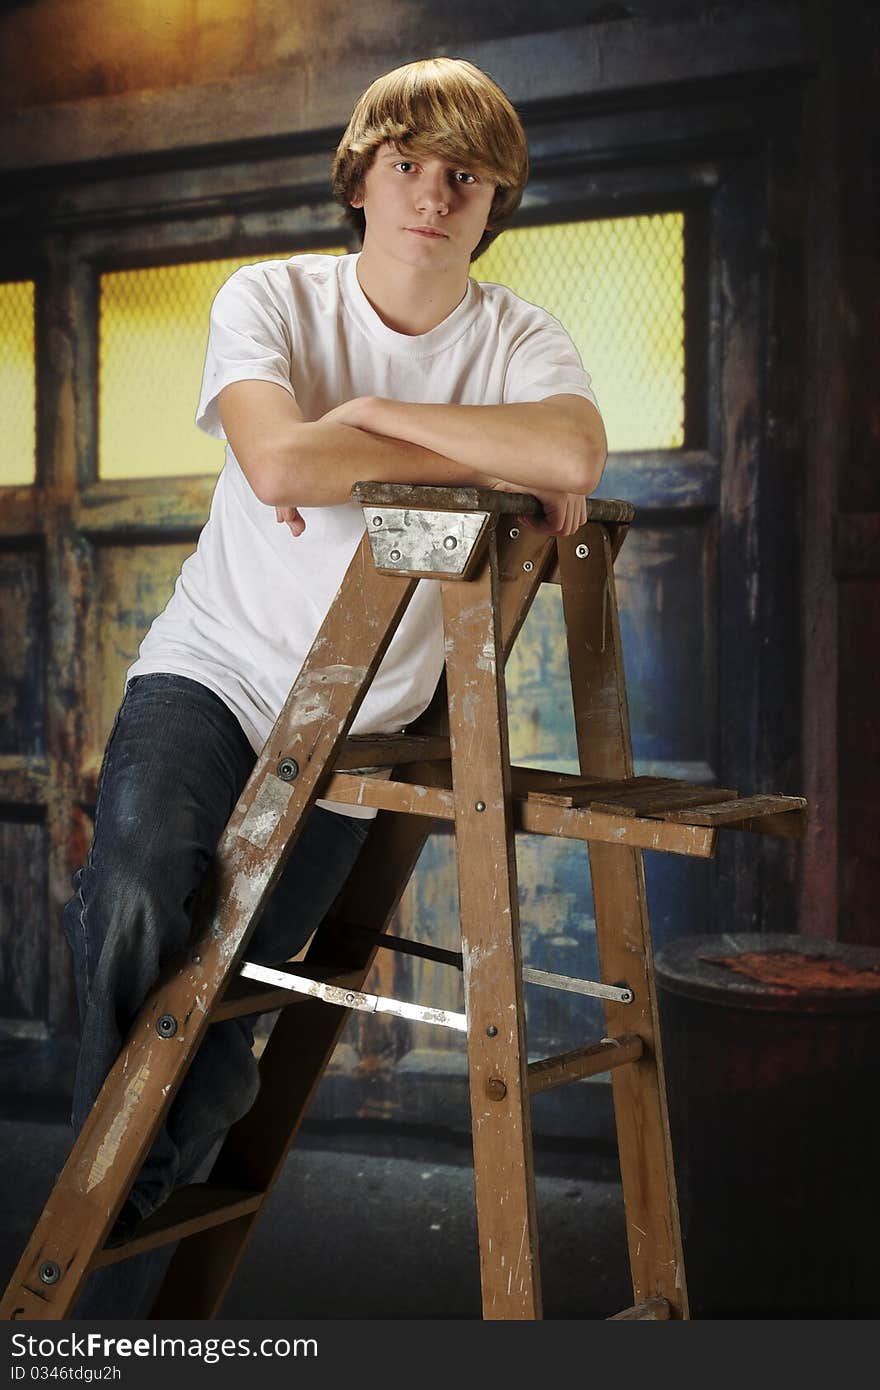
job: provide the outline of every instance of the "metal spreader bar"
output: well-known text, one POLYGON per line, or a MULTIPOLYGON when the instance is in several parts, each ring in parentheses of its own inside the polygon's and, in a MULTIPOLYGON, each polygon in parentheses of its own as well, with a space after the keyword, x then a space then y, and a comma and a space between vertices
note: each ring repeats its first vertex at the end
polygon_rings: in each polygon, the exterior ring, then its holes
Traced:
MULTIPOLYGON (((633 1003, 634 993, 627 985, 607 985, 599 982, 523 967, 521 972, 523 981, 543 987, 552 988, 610 1000, 625 1004, 633 1003)), ((460 973, 463 969, 463 953, 439 948, 388 933, 381 934, 347 923, 338 923, 337 928, 347 934, 369 940, 379 949, 385 949, 429 959, 456 968, 460 973)))
POLYGON ((342 1007, 373 1013, 385 1013, 420 1022, 466 1031, 467 1025, 466 1015, 343 988, 245 961, 240 968, 240 976, 320 999, 325 1002, 342 1007))
POLYGON ((631 989, 626 986, 615 986, 538 970, 528 967, 522 967, 522 981, 541 986, 612 1000, 622 1003, 632 1003, 634 995, 631 989))

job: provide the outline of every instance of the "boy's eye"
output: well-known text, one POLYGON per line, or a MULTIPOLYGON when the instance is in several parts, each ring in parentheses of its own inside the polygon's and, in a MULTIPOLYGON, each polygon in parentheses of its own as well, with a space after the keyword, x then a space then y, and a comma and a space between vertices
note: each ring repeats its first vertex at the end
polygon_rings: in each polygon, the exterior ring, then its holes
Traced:
POLYGON ((401 161, 396 163, 394 167, 400 170, 406 171, 415 167, 411 161, 401 161))
POLYGON ((454 176, 457 182, 472 184, 476 182, 475 176, 467 171, 456 171, 454 176))

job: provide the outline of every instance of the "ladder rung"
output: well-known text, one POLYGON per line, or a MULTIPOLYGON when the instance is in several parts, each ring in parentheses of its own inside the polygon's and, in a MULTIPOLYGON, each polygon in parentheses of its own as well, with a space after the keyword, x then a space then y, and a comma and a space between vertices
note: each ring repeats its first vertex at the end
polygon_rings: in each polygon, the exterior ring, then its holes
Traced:
POLYGON ((655 1296, 614 1315, 606 1320, 670 1320, 671 1310, 668 1300, 660 1296, 655 1296))
POLYGON ((414 735, 389 734, 351 736, 345 741, 335 761, 335 770, 341 770, 391 766, 412 762, 450 760, 450 746, 448 737, 429 735, 414 735))
POLYGON ((617 1038, 607 1038, 586 1047, 528 1064, 529 1092, 533 1095, 594 1075, 600 1074, 620 1065, 638 1060, 643 1054, 643 1043, 640 1036, 628 1033, 617 1038))
POLYGON ((175 1190, 165 1203, 139 1227, 138 1233, 131 1241, 112 1249, 97 1252, 92 1267, 103 1267, 195 1234, 212 1227, 227 1223, 258 1210, 267 1194, 260 1192, 253 1192, 217 1187, 206 1183, 191 1185, 175 1190))

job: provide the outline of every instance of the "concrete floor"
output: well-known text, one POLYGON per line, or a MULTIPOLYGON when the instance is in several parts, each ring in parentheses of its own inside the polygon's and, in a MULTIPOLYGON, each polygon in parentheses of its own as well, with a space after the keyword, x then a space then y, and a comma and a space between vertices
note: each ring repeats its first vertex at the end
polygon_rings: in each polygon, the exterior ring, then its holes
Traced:
MULTIPOLYGON (((304 1130, 292 1150, 222 1307, 221 1318, 478 1319, 481 1315, 473 1181, 469 1148, 453 1137, 420 1133, 404 1135, 373 1129, 334 1131, 304 1130)), ((537 1145, 536 1163, 545 1317, 560 1319, 602 1319, 631 1304, 621 1191, 614 1156, 537 1145)), ((70 1148, 70 1130, 60 1117, 48 1120, 11 1116, 0 1121, 1 1281, 7 1283, 70 1148)), ((77 1318, 148 1316, 150 1291, 161 1278, 166 1251, 99 1271, 74 1314, 77 1318), (127 1280, 139 1290, 137 1310, 133 1312, 127 1280)))

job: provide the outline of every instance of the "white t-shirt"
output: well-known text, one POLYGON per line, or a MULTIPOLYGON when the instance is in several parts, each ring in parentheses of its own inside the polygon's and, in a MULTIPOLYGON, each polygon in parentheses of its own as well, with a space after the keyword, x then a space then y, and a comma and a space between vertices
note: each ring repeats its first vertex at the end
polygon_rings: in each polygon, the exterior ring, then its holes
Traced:
MULTIPOLYGON (((410 337, 386 327, 364 295, 356 275, 357 257, 307 254, 240 267, 222 287, 212 304, 208 345, 196 423, 214 438, 225 439, 216 400, 226 384, 245 379, 275 382, 291 393, 306 421, 315 421, 333 407, 354 397, 375 396, 419 403, 494 404, 535 401, 564 392, 596 401, 574 344, 556 319, 501 286, 469 280, 463 300, 443 322, 427 333, 410 337)), ((162 671, 196 679, 217 694, 236 716, 255 751, 261 750, 339 587, 365 528, 362 509, 353 503, 300 510, 307 528, 299 539, 275 519, 275 508, 258 500, 227 443, 225 462, 196 551, 185 561, 168 604, 152 624, 126 677, 162 671)), ((442 669, 443 649, 439 583, 421 580, 351 729, 356 733, 398 732, 427 707, 442 669)), ((318 802, 350 815, 359 808, 318 802)))

